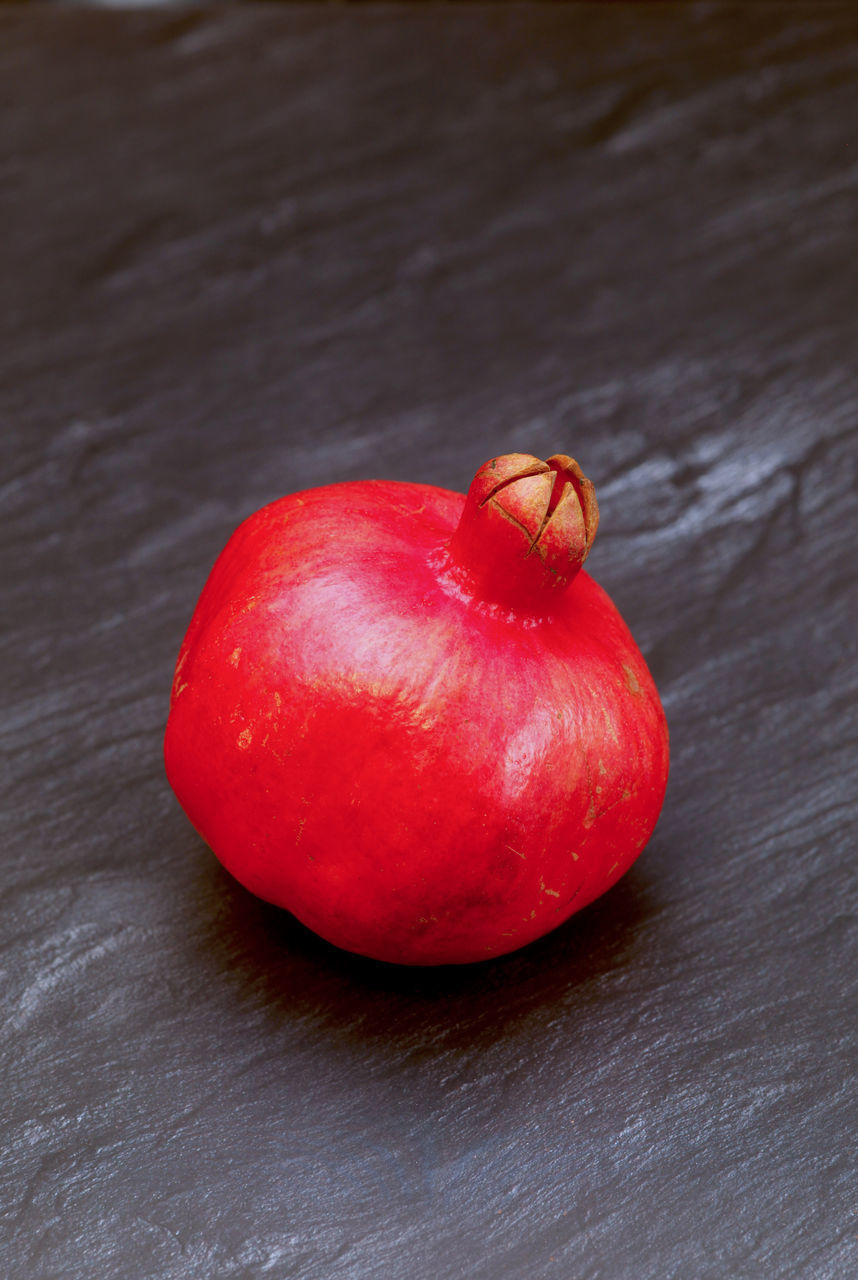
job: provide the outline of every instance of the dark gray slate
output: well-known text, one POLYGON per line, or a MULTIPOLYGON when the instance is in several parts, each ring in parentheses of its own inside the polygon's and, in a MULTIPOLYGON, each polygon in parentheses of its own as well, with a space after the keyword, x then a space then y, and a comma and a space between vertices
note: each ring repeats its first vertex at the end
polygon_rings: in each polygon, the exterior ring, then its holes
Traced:
POLYGON ((858 580, 858 9, 813 6, 284 8, 128 13, 10 7, 0 12, 0 424, 2 428, 2 832, 0 1273, 8 1280, 377 1280, 836 1280, 858 1274, 855 1159, 856 957, 855 873, 858 580), (510 450, 574 453, 598 486, 604 523, 590 565, 630 622, 659 682, 672 730, 673 774, 656 838, 625 882, 552 936, 512 957, 460 971, 403 972, 338 953, 234 885, 191 830, 164 780, 160 753, 173 661, 198 590, 233 525, 261 504, 295 488, 371 475, 464 487, 485 457, 510 450))

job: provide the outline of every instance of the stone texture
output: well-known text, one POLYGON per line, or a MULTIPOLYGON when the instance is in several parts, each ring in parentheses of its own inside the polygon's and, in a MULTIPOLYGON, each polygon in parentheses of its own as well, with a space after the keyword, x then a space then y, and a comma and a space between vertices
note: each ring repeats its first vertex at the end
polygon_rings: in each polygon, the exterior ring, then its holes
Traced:
POLYGON ((0 1272, 10 1280, 285 1278, 292 1280, 787 1280, 837 1280, 857 1272, 855 1205, 856 918, 855 914, 858 349, 858 12, 815 6, 306 7, 129 13, 31 7, 0 12, 0 529, 2 533, 2 795, 0 1272), (588 567, 616 599, 651 664, 671 723, 674 765, 661 825, 639 864, 614 891, 546 940, 501 961, 455 971, 405 972, 340 954, 233 885, 188 826, 164 779, 159 750, 175 653, 208 568, 237 521, 280 493, 333 480, 379 475, 463 488, 484 458, 508 450, 574 453, 598 488, 603 524, 588 567))

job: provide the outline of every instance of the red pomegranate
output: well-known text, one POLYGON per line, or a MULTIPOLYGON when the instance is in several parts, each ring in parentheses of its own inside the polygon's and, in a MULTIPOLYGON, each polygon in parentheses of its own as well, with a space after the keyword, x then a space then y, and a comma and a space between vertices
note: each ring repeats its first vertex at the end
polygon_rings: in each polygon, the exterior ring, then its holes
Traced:
POLYGON ((491 460, 478 471, 467 496, 424 485, 377 481, 336 484, 287 496, 252 515, 235 532, 210 573, 178 656, 165 743, 167 776, 190 820, 227 869, 253 893, 286 909, 338 946, 382 960, 422 965, 475 961, 516 949, 552 929, 613 885, 635 860, 655 828, 668 774, 668 734, 662 706, 643 657, 610 598, 581 568, 597 530, 595 490, 572 458, 513 454, 491 460))

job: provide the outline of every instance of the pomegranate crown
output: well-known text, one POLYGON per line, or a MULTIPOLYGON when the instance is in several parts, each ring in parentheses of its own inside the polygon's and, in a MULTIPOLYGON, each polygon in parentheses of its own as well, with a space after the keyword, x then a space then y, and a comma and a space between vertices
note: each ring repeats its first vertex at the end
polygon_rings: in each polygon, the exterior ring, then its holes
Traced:
POLYGON ((478 470, 468 492, 462 516, 449 548, 452 558, 483 596, 513 604, 534 606, 571 583, 589 553, 598 528, 599 514, 594 487, 573 458, 558 453, 545 461, 528 454, 510 454, 489 460, 478 470))

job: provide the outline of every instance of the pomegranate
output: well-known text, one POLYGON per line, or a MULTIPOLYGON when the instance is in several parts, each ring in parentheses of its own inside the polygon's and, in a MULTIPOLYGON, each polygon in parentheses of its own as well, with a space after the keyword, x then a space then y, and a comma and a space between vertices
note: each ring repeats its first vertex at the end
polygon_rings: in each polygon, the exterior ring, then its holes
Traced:
POLYGON ((294 913, 307 926, 340 947, 386 961, 423 965, 476 961, 518 948, 550 930, 612 886, 627 871, 650 837, 662 805, 668 773, 668 731, 655 685, 632 636, 606 593, 581 568, 596 535, 598 509, 593 487, 572 458, 510 454, 485 463, 465 496, 426 485, 378 481, 335 484, 283 497, 249 517, 229 539, 204 588, 178 657, 165 742, 167 776, 191 822, 228 870, 251 892, 294 913))

